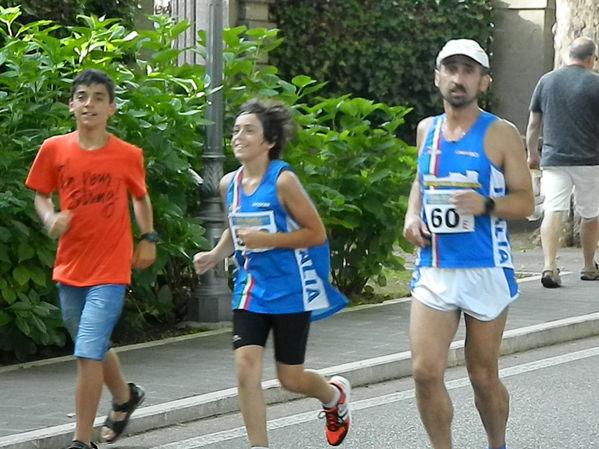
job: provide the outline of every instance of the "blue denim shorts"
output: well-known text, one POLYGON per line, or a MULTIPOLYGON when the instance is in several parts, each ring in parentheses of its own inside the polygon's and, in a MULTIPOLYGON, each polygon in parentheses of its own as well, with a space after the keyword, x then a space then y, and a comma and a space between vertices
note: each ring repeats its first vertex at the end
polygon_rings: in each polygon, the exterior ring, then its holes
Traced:
POLYGON ((103 360, 109 347, 111 334, 117 322, 123 308, 126 286, 122 284, 108 284, 85 287, 75 287, 57 283, 63 321, 75 344, 74 355, 76 357, 98 360, 103 360))

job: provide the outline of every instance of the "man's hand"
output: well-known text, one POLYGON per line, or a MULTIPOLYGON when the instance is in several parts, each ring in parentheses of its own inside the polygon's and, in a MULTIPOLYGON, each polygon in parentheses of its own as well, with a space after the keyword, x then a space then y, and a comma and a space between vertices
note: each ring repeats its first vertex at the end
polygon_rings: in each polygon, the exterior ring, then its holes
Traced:
POLYGON ((144 269, 150 266, 154 263, 156 256, 156 244, 147 240, 142 239, 138 244, 134 251, 132 263, 133 268, 140 269, 144 269))
POLYGON ((55 238, 59 238, 68 230, 72 216, 71 210, 65 210, 58 213, 50 212, 44 218, 44 223, 48 231, 49 235, 55 238))
POLYGON ((483 215, 485 212, 485 197, 472 190, 465 190, 454 193, 450 201, 455 207, 458 214, 463 215, 483 215))
POLYGON ((416 217, 408 218, 407 216, 405 221, 404 226, 403 234, 407 241, 413 245, 421 248, 430 245, 430 240, 431 234, 426 225, 420 217, 416 217))

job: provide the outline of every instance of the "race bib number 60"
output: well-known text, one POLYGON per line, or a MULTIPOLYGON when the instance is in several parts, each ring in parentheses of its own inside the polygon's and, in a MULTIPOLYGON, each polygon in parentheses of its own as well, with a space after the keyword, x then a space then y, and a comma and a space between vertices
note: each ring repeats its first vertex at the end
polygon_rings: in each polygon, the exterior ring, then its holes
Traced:
POLYGON ((432 190, 430 191, 425 191, 423 197, 423 202, 425 214, 428 226, 432 233, 461 233, 474 231, 474 216, 470 214, 464 215, 458 214, 454 206, 450 203, 450 199, 456 190, 432 190))

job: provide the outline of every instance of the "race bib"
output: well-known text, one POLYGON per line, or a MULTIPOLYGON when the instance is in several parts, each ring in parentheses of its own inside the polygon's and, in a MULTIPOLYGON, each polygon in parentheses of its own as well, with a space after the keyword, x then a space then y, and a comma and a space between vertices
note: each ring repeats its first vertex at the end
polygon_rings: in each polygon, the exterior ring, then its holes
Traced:
POLYGON ((475 228, 474 224, 475 220, 473 214, 459 215, 454 206, 449 202, 452 196, 457 190, 425 190, 423 197, 423 202, 426 219, 430 231, 437 234, 473 232, 475 228))
MULTIPOLYGON (((231 213, 229 216, 229 224, 231 229, 235 250, 242 251, 246 250, 245 246, 237 236, 237 228, 246 228, 271 233, 276 233, 277 231, 276 225, 274 217, 274 213, 271 209, 270 211, 256 212, 245 212, 231 213)), ((251 252, 263 252, 272 248, 260 248, 258 249, 252 249, 251 252)))

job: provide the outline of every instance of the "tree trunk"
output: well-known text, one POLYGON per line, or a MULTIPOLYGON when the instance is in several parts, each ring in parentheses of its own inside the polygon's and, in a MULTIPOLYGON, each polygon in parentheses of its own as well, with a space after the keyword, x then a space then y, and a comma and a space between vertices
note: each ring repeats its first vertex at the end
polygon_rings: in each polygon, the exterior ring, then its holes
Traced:
POLYGON ((586 36, 599 43, 599 2, 596 0, 556 0, 555 48, 555 60, 554 64, 555 68, 561 67, 567 63, 568 53, 568 46, 576 37, 586 36))

